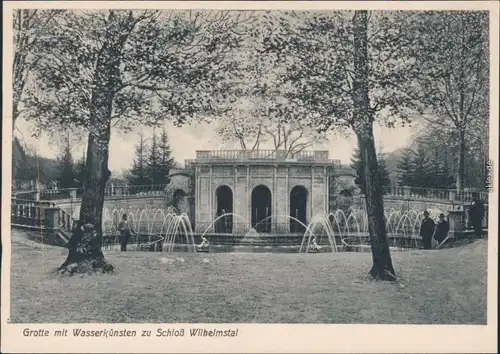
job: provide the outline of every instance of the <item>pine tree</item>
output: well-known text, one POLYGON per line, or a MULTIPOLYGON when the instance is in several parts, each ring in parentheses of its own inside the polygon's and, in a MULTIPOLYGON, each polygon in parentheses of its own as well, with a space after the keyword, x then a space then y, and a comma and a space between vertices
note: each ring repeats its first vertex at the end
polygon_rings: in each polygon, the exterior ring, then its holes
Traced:
POLYGON ((76 183, 75 178, 74 162, 71 150, 70 140, 69 135, 64 141, 64 145, 61 154, 57 159, 57 163, 59 170, 59 177, 57 180, 60 188, 70 188, 75 187, 76 183))
POLYGON ((386 161, 387 157, 386 153, 381 150, 383 149, 380 149, 377 157, 379 168, 379 175, 381 186, 384 187, 388 186, 392 183, 391 182, 389 175, 389 171, 387 169, 387 165, 386 161))
POLYGON ((81 159, 76 163, 75 168, 75 173, 74 171, 75 178, 77 182, 77 187, 81 188, 82 186, 83 188, 83 184, 86 168, 86 162, 85 151, 84 151, 81 159))
POLYGON ((412 183, 410 186, 415 187, 425 188, 429 188, 433 183, 434 176, 432 176, 431 165, 430 160, 428 156, 425 148, 422 144, 418 144, 414 151, 412 165, 413 166, 412 183))
MULTIPOLYGON (((365 194, 365 185, 364 178, 363 165, 361 159, 361 155, 359 149, 360 148, 356 148, 353 153, 351 160, 351 168, 356 171, 356 177, 354 181, 357 186, 361 189, 361 193, 365 194)), ((389 186, 390 184, 389 171, 388 173, 386 162, 386 154, 379 150, 377 158, 378 164, 378 171, 381 184, 382 187, 389 186)))
POLYGON ((36 160, 34 155, 29 152, 23 145, 20 140, 15 136, 13 140, 12 165, 12 169, 13 179, 12 177, 14 183, 28 181, 36 179, 36 160))
POLYGON ((162 176, 161 163, 161 156, 157 136, 154 131, 151 139, 151 143, 147 157, 146 170, 147 177, 150 184, 155 185, 162 184, 164 181, 164 177, 162 176))
POLYGON ((147 172, 146 152, 147 146, 142 131, 139 135, 140 140, 139 141, 135 148, 135 158, 132 167, 130 171, 130 175, 127 177, 128 181, 131 185, 144 185, 149 183, 147 172))
POLYGON ((168 179, 170 169, 174 166, 174 160, 171 155, 172 153, 171 148, 169 142, 168 135, 164 127, 164 129, 160 135, 160 140, 159 147, 161 158, 161 164, 160 169, 163 180, 164 181, 160 183, 169 183, 169 177, 168 179))
POLYGON ((350 167, 355 171, 356 171, 356 176, 354 181, 357 186, 361 189, 361 193, 365 194, 365 188, 363 174, 364 176, 363 169, 363 165, 361 159, 361 155, 359 149, 360 148, 354 148, 353 155, 352 154, 350 167))
POLYGON ((402 154, 399 160, 397 165, 398 175, 398 182, 400 186, 413 186, 413 173, 414 171, 412 159, 413 159, 413 153, 411 149, 405 149, 402 154))

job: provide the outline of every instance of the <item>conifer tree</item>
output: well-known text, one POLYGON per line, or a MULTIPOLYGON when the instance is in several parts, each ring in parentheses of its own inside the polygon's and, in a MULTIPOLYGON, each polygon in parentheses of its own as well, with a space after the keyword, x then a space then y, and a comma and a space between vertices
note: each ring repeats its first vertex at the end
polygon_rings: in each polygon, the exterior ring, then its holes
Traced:
POLYGON ((63 149, 61 153, 57 158, 57 162, 59 169, 59 177, 57 180, 60 188, 71 188, 76 185, 75 176, 74 160, 72 155, 69 135, 64 141, 63 149))
POLYGON ((164 183, 164 176, 162 176, 161 165, 161 158, 159 146, 157 137, 156 132, 153 132, 152 139, 151 137, 151 142, 147 156, 146 168, 146 172, 149 183, 153 185, 158 185, 164 183))
POLYGON ((144 137, 144 134, 140 131, 139 136, 140 140, 139 141, 135 148, 135 156, 134 160, 133 165, 130 171, 130 175, 128 177, 128 182, 132 185, 143 185, 148 184, 147 167, 146 155, 147 147, 144 137))
POLYGON ((86 160, 85 151, 84 151, 81 159, 79 159, 75 166, 75 178, 77 182, 77 187, 83 187, 83 182, 85 177, 86 165, 86 160))
POLYGON ((167 132, 164 127, 160 135, 159 142, 159 147, 161 159, 161 163, 160 167, 161 175, 163 179, 161 183, 169 183, 168 178, 170 169, 174 166, 174 160, 171 155, 172 153, 167 132))
MULTIPOLYGON (((361 193, 365 194, 366 188, 365 190, 364 172, 363 174, 364 169, 360 153, 359 148, 356 148, 353 153, 351 160, 351 168, 355 170, 357 175, 354 182, 361 189, 361 193)), ((390 185, 389 171, 388 173, 386 162, 386 154, 380 151, 379 152, 377 158, 378 164, 378 168, 379 176, 381 183, 382 188, 390 185)))
POLYGON ((412 164, 413 170, 411 187, 429 188, 433 183, 433 177, 431 174, 431 164, 425 148, 422 144, 418 144, 418 145, 414 151, 412 164))
POLYGON ((411 149, 407 148, 403 152, 399 160, 397 165, 398 175, 398 182, 400 186, 413 186, 413 174, 414 170, 413 165, 413 153, 411 149))

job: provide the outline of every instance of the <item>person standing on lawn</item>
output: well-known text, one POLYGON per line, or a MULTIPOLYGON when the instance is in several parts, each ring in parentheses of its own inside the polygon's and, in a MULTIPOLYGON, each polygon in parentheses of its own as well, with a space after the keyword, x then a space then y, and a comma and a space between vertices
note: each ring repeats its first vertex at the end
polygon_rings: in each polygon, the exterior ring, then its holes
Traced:
POLYGON ((421 223, 420 232, 420 236, 422 237, 424 250, 425 249, 431 249, 432 239, 435 229, 435 224, 433 220, 429 217, 429 213, 426 209, 423 214, 424 214, 424 218, 421 223))
POLYGON ((436 223, 435 232, 433 238, 440 244, 445 240, 448 234, 449 230, 449 224, 447 220, 446 221, 445 216, 442 212, 439 216, 439 220, 437 224, 436 223))
POLYGON ((128 220, 127 214, 123 214, 120 222, 118 225, 118 229, 120 232, 120 241, 121 251, 123 252, 127 251, 127 248, 128 240, 131 234, 131 230, 130 223, 129 225, 127 218, 128 220))
POLYGON ((469 219, 474 231, 476 237, 481 238, 482 234, 482 225, 485 213, 484 203, 478 198, 477 194, 474 194, 472 198, 472 204, 469 210, 469 219))

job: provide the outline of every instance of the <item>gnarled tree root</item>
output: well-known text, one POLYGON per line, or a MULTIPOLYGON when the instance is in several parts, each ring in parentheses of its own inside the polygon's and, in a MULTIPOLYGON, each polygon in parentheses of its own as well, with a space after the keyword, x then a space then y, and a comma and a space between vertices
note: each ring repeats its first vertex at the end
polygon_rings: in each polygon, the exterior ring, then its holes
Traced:
POLYGON ((70 275, 79 274, 92 274, 96 273, 101 274, 114 272, 114 268, 113 265, 106 261, 102 252, 97 245, 97 243, 90 241, 77 241, 69 247, 69 252, 66 260, 58 269, 58 273, 70 275))
POLYGON ((381 269, 379 267, 373 266, 370 271, 369 273, 375 280, 392 281, 396 281, 397 279, 394 269, 390 269, 392 268, 392 266, 388 266, 384 267, 381 269))
POLYGON ((77 262, 70 262, 66 264, 61 265, 58 269, 59 274, 63 275, 63 274, 71 276, 77 274, 99 274, 112 273, 114 272, 114 268, 112 264, 103 259, 88 259, 84 260, 81 260, 77 262))

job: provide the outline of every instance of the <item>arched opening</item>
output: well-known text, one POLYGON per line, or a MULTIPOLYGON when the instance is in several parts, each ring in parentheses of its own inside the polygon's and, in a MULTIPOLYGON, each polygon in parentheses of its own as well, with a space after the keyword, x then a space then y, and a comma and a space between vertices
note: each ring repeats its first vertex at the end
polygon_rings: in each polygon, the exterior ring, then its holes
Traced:
POLYGON ((264 233, 269 233, 271 230, 271 216, 272 211, 271 207, 272 203, 272 197, 271 192, 268 187, 263 185, 259 185, 253 189, 251 197, 251 204, 252 226, 257 232, 264 233))
POLYGON ((233 213, 233 194, 231 188, 225 185, 219 186, 216 190, 216 218, 223 216, 215 223, 215 231, 218 233, 232 233, 233 221, 233 215, 227 215, 233 213))
POLYGON ((299 233, 305 232, 306 228, 303 224, 307 224, 307 206, 308 192, 306 188, 302 186, 295 186, 290 193, 290 216, 295 219, 290 219, 290 232, 299 233))
POLYGON ((180 189, 176 189, 173 195, 173 205, 179 214, 186 213, 188 213, 189 209, 187 203, 187 194, 184 190, 180 189))

